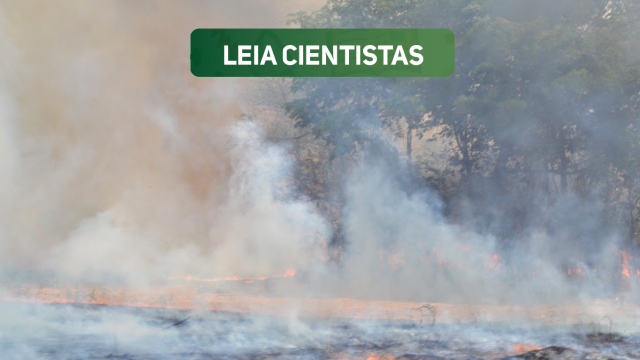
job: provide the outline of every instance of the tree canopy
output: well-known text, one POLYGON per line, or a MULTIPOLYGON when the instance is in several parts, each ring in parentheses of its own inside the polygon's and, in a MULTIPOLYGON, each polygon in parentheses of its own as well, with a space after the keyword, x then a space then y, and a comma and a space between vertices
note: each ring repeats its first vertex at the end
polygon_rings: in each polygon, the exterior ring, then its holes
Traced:
POLYGON ((599 203, 608 227, 629 229, 625 235, 631 243, 638 237, 638 219, 640 215, 640 161, 638 130, 640 115, 640 57, 637 48, 640 19, 640 7, 632 1, 574 0, 329 0, 319 11, 292 15, 292 23, 304 28, 449 28, 456 34, 456 70, 450 78, 298 78, 293 81, 294 99, 287 103, 287 111, 298 127, 307 128, 332 147, 332 159, 360 151, 386 131, 404 142, 407 159, 447 200, 452 216, 465 217, 460 204, 470 204, 475 226, 501 229, 498 235, 509 238, 540 218, 535 214, 540 203, 550 206, 564 198, 588 199, 599 203), (439 142, 447 159, 444 166, 435 167, 433 157, 412 155, 417 141, 439 142))

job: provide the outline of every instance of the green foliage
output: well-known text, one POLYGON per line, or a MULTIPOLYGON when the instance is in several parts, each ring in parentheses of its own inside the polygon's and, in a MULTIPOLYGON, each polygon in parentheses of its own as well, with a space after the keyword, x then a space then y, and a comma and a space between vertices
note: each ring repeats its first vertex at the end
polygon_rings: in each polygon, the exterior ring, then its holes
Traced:
POLYGON ((630 0, 607 1, 598 0, 329 0, 323 8, 311 14, 299 13, 292 16, 292 22, 302 27, 382 27, 451 28, 456 35, 456 71, 450 78, 360 79, 295 79, 294 88, 299 97, 288 105, 289 114, 297 120, 297 126, 312 128, 315 135, 335 146, 337 156, 356 151, 378 134, 381 128, 391 129, 396 137, 407 138, 407 152, 411 151, 411 137, 423 138, 426 133, 451 145, 447 167, 438 171, 442 176, 434 183, 449 192, 445 198, 460 196, 491 197, 498 187, 506 213, 526 202, 551 201, 561 196, 588 194, 602 196, 604 207, 632 209, 621 221, 630 226, 634 237, 640 199, 640 147, 638 130, 640 115, 640 51, 637 45, 640 33, 640 6, 630 0), (621 205, 619 196, 610 194, 611 179, 622 179, 627 203, 621 205))

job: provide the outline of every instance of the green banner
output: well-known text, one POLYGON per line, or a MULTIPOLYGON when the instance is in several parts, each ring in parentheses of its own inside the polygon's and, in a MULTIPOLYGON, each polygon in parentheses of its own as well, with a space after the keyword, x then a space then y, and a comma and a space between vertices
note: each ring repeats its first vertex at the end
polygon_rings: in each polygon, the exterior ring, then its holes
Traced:
POLYGON ((191 35, 191 73, 199 77, 448 77, 455 71, 455 37, 452 31, 447 29, 195 29, 191 35))

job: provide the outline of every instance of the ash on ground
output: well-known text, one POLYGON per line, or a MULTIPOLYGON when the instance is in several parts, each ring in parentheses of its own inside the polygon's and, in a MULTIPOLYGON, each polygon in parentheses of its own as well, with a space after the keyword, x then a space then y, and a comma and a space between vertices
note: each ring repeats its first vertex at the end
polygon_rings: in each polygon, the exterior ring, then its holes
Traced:
POLYGON ((597 331, 594 325, 541 327, 515 323, 483 324, 479 323, 422 325, 410 322, 367 320, 282 318, 242 314, 108 306, 54 305, 8 302, 3 304, 0 320, 0 347, 3 359, 260 359, 511 359, 640 359, 640 333, 629 331, 622 333, 597 331))

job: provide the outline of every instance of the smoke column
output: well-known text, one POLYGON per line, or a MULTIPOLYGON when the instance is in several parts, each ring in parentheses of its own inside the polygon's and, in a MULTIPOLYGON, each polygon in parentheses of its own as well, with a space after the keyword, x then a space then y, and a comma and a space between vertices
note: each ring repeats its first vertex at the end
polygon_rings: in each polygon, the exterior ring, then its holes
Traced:
MULTIPOLYGON (((120 281, 141 284, 152 278, 195 273, 206 276, 261 275, 283 272, 298 248, 290 244, 293 237, 302 236, 280 222, 299 215, 300 209, 283 206, 275 210, 264 208, 265 186, 242 177, 247 168, 255 152, 230 151, 225 145, 242 111, 241 94, 247 82, 231 79, 197 79, 189 71, 189 32, 198 27, 284 26, 287 3, 256 1, 235 5, 230 2, 135 2, 118 1, 100 4, 70 1, 60 3, 8 1, 0 7, 0 167, 0 215, 0 258, 6 271, 20 269, 91 282, 120 281), (243 205, 256 200, 263 214, 244 213, 243 205)), ((269 150, 274 173, 288 161, 276 150, 269 150)))

